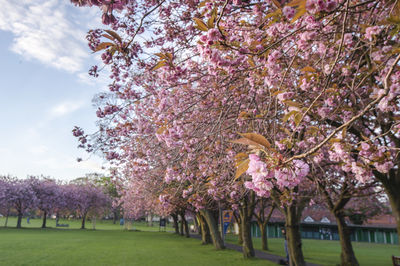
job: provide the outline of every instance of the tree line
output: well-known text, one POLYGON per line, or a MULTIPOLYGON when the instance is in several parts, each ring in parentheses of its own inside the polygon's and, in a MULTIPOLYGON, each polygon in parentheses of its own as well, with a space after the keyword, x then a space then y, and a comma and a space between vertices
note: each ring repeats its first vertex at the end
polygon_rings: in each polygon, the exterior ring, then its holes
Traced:
POLYGON ((5 228, 8 222, 8 218, 11 213, 16 213, 17 219, 17 228, 21 228, 21 222, 24 215, 29 215, 33 212, 39 212, 43 219, 41 228, 46 228, 47 224, 47 218, 51 215, 56 215, 57 222, 60 217, 68 217, 72 215, 76 217, 80 217, 82 221, 81 225, 81 229, 85 229, 85 222, 88 217, 102 217, 112 211, 112 198, 103 187, 86 178, 77 179, 69 183, 64 183, 48 178, 31 176, 25 179, 20 179, 9 176, 0 176, 0 213, 6 217, 5 228))
POLYGON ((224 248, 216 226, 216 213, 220 208, 234 209, 241 226, 244 257, 254 256, 248 225, 261 201, 267 201, 284 214, 291 265, 305 265, 301 242, 300 223, 301 213, 307 205, 321 201, 336 218, 340 236, 342 265, 358 265, 349 237, 348 228, 349 207, 368 210, 368 205, 388 200, 400 235, 400 159, 400 103, 400 53, 400 2, 395 0, 245 0, 183 0, 130 1, 124 0, 70 0, 76 5, 101 7, 104 29, 91 29, 86 37, 91 51, 100 53, 103 65, 91 67, 89 74, 97 78, 106 68, 110 75, 109 91, 100 93, 95 98, 98 131, 87 133, 77 126, 72 132, 79 140, 79 146, 90 153, 102 154, 114 166, 113 178, 121 195, 120 202, 128 216, 140 216, 147 212, 180 215, 187 210, 196 214, 204 229, 204 242, 211 240, 217 249, 224 248))

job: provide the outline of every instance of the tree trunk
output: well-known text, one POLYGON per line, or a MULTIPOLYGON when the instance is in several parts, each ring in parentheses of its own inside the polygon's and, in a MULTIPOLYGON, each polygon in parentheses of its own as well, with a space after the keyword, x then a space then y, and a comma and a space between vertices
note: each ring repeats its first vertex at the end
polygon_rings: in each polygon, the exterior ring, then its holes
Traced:
POLYGON ((287 242, 289 253, 289 261, 291 266, 306 266, 305 262, 304 257, 302 250, 301 236, 300 231, 300 217, 302 216, 297 213, 297 205, 294 201, 292 204, 288 206, 285 211, 286 232, 287 242))
POLYGON ((351 233, 348 227, 345 222, 345 219, 342 213, 336 213, 335 216, 337 222, 339 237, 340 235, 341 251, 341 266, 358 266, 359 264, 355 256, 352 245, 350 237, 351 233))
POLYGON ((267 235, 267 231, 266 224, 262 223, 258 223, 258 225, 260 229, 261 234, 262 250, 268 250, 268 244, 267 235))
POLYGON ((194 221, 194 232, 198 234, 200 233, 200 227, 198 222, 197 215, 195 215, 193 219, 194 221))
POLYGON ((210 244, 212 240, 211 239, 210 231, 204 217, 200 214, 198 214, 201 232, 202 239, 202 243, 203 245, 210 244))
POLYGON ((374 171, 375 176, 381 181, 385 189, 385 191, 388 196, 393 214, 396 220, 397 228, 397 233, 400 240, 400 192, 399 194, 400 188, 400 173, 396 173, 400 171, 400 170, 395 171, 393 168, 391 171, 390 169, 389 175, 385 175, 380 173, 376 171, 374 171))
POLYGON ((184 228, 185 234, 185 235, 188 239, 190 237, 189 226, 187 221, 183 215, 184 228))
POLYGON ((215 249, 218 250, 225 249, 224 243, 218 230, 218 226, 213 214, 213 213, 209 210, 206 209, 201 211, 202 215, 204 216, 208 226, 215 249))
POLYGON ((10 209, 8 208, 6 216, 6 218, 4 227, 7 227, 8 222, 9 214, 10 209))
POLYGON ((82 222, 80 230, 81 229, 85 229, 85 225, 86 215, 85 213, 82 218, 82 222))
POLYGON ((118 214, 116 210, 114 210, 113 213, 113 224, 116 224, 116 222, 118 219, 118 214))
POLYGON ((182 237, 184 235, 189 238, 190 236, 189 228, 188 223, 185 217, 185 211, 183 211, 180 213, 181 221, 181 233, 182 237))
POLYGON ((252 241, 251 230, 251 223, 252 213, 250 214, 249 206, 248 205, 249 203, 247 197, 243 200, 243 205, 240 209, 240 213, 242 224, 241 223, 242 229, 242 236, 243 242, 242 246, 243 250, 243 254, 244 258, 251 258, 255 256, 255 253, 252 241))
POLYGON ((173 225, 175 229, 175 233, 178 234, 179 234, 179 230, 178 219, 178 215, 176 214, 171 214, 171 215, 173 219, 173 225))
POLYGON ((181 213, 179 216, 181 217, 180 222, 180 235, 183 236, 184 234, 184 215, 183 217, 181 213))
POLYGON ((241 245, 243 244, 243 240, 242 227, 242 222, 240 216, 241 215, 236 215, 234 212, 234 216, 236 221, 238 225, 238 231, 239 229, 238 236, 238 244, 241 245))
POLYGON ((92 229, 95 230, 96 228, 96 216, 94 216, 94 218, 92 220, 92 229))
POLYGON ((148 214, 148 226, 153 227, 153 216, 152 212, 149 216, 148 214))
POLYGON ((43 218, 42 227, 40 228, 46 228, 47 213, 45 210, 43 214, 43 218))
POLYGON ((18 213, 17 227, 16 225, 17 228, 21 228, 22 216, 23 216, 21 212, 18 213))

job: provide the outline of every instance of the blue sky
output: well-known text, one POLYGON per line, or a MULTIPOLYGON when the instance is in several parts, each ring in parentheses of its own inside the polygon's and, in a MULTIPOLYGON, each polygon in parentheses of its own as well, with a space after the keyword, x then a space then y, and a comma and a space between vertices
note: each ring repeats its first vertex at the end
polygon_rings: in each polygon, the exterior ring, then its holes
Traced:
POLYGON ((90 66, 94 64, 99 56, 92 53, 87 47, 85 35, 90 28, 101 27, 100 22, 101 11, 96 8, 76 8, 67 0, 22 0, 18 1, 0 0, 0 105, 0 175, 9 174, 24 178, 28 175, 44 175, 59 179, 69 180, 93 172, 101 172, 101 158, 91 157, 76 148, 78 144, 70 132, 76 124, 89 131, 95 130, 95 111, 91 104, 93 95, 105 89, 108 78, 103 74, 97 79, 90 78, 87 72, 90 66), (76 157, 84 157, 85 161, 78 163, 76 157))

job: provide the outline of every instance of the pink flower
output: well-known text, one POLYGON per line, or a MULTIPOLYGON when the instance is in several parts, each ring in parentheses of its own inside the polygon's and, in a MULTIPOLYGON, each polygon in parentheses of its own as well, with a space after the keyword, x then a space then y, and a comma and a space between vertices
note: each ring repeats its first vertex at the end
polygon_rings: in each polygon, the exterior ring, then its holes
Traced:
POLYGON ((213 41, 218 41, 221 37, 219 30, 215 28, 211 28, 213 29, 208 30, 207 34, 208 36, 208 40, 213 41))
POLYGON ((334 10, 337 6, 337 2, 334 0, 327 0, 326 4, 325 11, 330 12, 334 10))
POLYGON ((323 0, 317 0, 317 5, 320 11, 321 10, 325 10, 326 8, 326 2, 323 0))
POLYGON ((295 9, 291 7, 287 6, 285 6, 282 11, 284 16, 289 20, 290 20, 294 17, 295 13, 295 9))
POLYGON ((347 46, 352 46, 354 44, 353 39, 353 35, 350 33, 346 33, 344 36, 344 44, 347 46))
POLYGON ((298 178, 302 178, 308 175, 309 171, 309 165, 303 161, 301 160, 293 160, 294 171, 298 178))
POLYGON ((326 107, 321 107, 319 108, 318 109, 318 114, 323 118, 325 118, 329 116, 330 112, 330 108, 326 107))
POLYGON ((369 150, 370 146, 368 143, 364 142, 361 144, 362 151, 363 150, 369 150))
POLYGON ((255 154, 250 154, 249 157, 250 161, 249 163, 249 167, 246 172, 250 175, 251 175, 253 179, 257 179, 264 178, 268 175, 268 170, 266 164, 260 160, 260 158, 255 154))
POLYGON ((374 163, 374 165, 379 172, 384 173, 388 173, 390 169, 391 169, 395 166, 394 165, 392 162, 388 161, 389 162, 385 162, 381 164, 379 163, 374 163))
POLYGON ((311 13, 312 14, 318 13, 319 9, 317 1, 319 0, 307 0, 306 7, 307 11, 311 13))
POLYGON ((372 41, 373 37, 373 35, 376 35, 380 33, 381 32, 381 28, 380 30, 379 26, 371 26, 373 27, 368 27, 366 30, 365 37, 367 40, 372 41))
POLYGON ((375 61, 382 61, 385 57, 382 52, 383 51, 379 50, 377 51, 376 51, 371 54, 371 58, 375 61))

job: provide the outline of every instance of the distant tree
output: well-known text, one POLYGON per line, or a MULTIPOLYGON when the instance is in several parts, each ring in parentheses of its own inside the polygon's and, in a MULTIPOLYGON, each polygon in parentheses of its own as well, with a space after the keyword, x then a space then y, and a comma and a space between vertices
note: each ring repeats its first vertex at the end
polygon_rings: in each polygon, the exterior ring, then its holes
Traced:
POLYGON ((23 215, 29 210, 34 209, 37 207, 38 200, 36 196, 34 189, 33 191, 32 180, 30 179, 24 179, 20 180, 15 178, 11 178, 9 184, 8 188, 6 191, 6 196, 13 207, 17 211, 18 217, 16 228, 21 228, 21 223, 23 215))
POLYGON ((113 215, 113 224, 115 224, 119 217, 121 213, 121 205, 119 201, 121 197, 117 189, 117 186, 110 176, 106 176, 98 174, 90 174, 90 177, 93 178, 93 182, 96 186, 100 186, 103 190, 105 194, 109 196, 109 197, 112 202, 111 206, 111 210, 113 215))
POLYGON ((90 211, 93 214, 99 214, 103 211, 108 207, 110 202, 110 198, 104 193, 101 187, 96 186, 92 183, 87 180, 83 179, 75 180, 70 184, 69 199, 75 201, 70 205, 74 205, 77 212, 82 219, 81 229, 85 229, 85 222, 90 211))
POLYGON ((13 205, 9 197, 8 196, 10 192, 10 183, 12 179, 10 176, 0 176, 0 214, 6 216, 4 227, 7 227, 8 219, 10 213, 10 209, 11 209, 13 205))
POLYGON ((56 208, 61 196, 61 190, 60 186, 53 180, 46 178, 39 179, 35 177, 31 177, 31 183, 37 199, 37 207, 43 214, 43 219, 42 228, 46 228, 47 216, 56 208))

